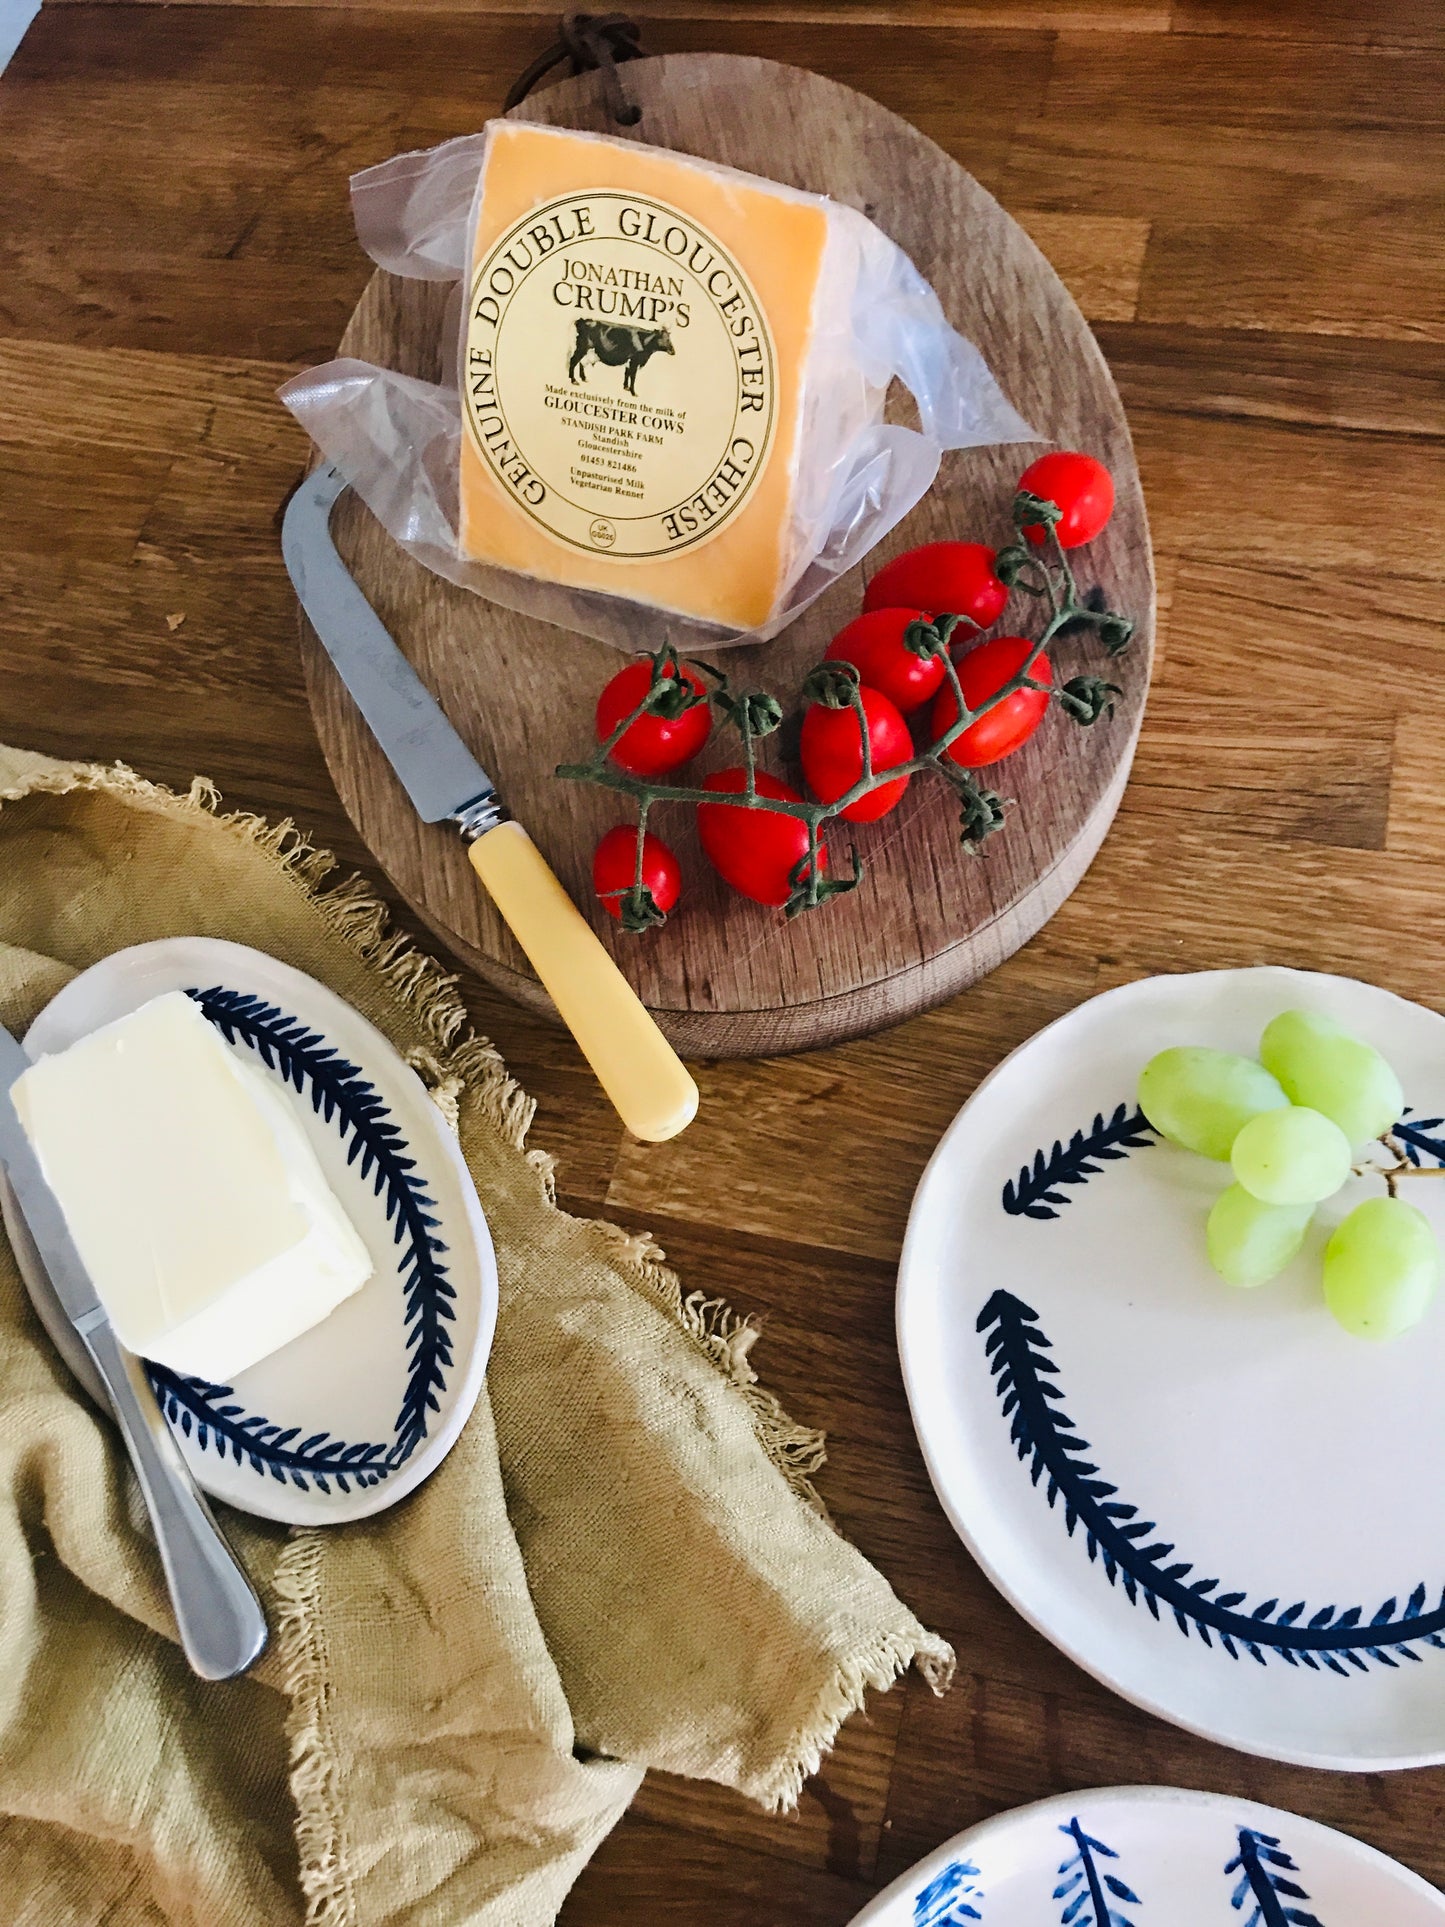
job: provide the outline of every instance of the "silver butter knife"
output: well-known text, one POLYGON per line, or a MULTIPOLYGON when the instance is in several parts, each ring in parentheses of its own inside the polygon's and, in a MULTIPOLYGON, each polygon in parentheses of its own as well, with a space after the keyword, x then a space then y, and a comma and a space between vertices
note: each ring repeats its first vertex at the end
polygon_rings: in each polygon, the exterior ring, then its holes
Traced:
POLYGON ((0 1152, 15 1198, 60 1306, 78 1334, 106 1394, 125 1443, 151 1519, 185 1654, 195 1672, 205 1679, 223 1679, 246 1671, 265 1649, 269 1629, 258 1596, 196 1486, 150 1388, 141 1362, 120 1345, 72 1240, 60 1206, 47 1183, 15 1109, 10 1088, 31 1061, 10 1032, 0 1026, 0 1152))
POLYGON ((349 484, 337 467, 322 464, 306 477, 286 506, 282 534, 282 553, 302 608, 369 728, 424 822, 452 821, 466 842, 473 866, 625 1124, 640 1139, 659 1142, 678 1134, 696 1115, 698 1088, 651 1016, 520 824, 509 818, 493 784, 373 610, 334 547, 329 528, 332 507, 349 484))

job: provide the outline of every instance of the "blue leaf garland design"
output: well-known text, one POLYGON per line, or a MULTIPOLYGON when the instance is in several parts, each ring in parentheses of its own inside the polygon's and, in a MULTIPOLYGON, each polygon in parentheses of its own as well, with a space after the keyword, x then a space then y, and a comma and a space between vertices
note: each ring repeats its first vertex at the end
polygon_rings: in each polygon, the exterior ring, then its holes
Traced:
POLYGON ((386 1216, 400 1251, 408 1372, 391 1442, 346 1443, 322 1431, 298 1442, 299 1427, 283 1429, 259 1415, 245 1413, 232 1390, 149 1363, 146 1370, 168 1419, 201 1446, 303 1489, 374 1485, 405 1462, 427 1434, 430 1414, 436 1414, 453 1356, 450 1329, 456 1292, 448 1279, 444 1244, 437 1235, 437 1208, 383 1099, 355 1065, 299 1020, 252 994, 215 986, 187 991, 227 1042, 242 1041, 301 1094, 308 1094, 314 1111, 327 1123, 336 1122, 352 1168, 385 1200, 386 1216))
POLYGON ((981 1921, 984 1890, 978 1883, 980 1870, 969 1860, 952 1861, 916 1896, 914 1906, 914 1927, 965 1927, 966 1923, 981 1921))
POLYGON ((1066 1146, 1056 1139, 1050 1153, 1038 1149, 1031 1164, 1022 1166, 1016 1179, 1004 1183, 1001 1204, 1007 1214, 1041 1220, 1055 1219, 1070 1200, 1058 1187, 1065 1185, 1081 1185, 1100 1171, 1102 1162, 1118 1160, 1157 1141, 1156 1134, 1140 1109, 1130 1110, 1127 1102, 1120 1102, 1106 1122, 1103 1112, 1097 1113, 1090 1131, 1075 1130, 1066 1146))
POLYGON ((1242 1826, 1238 1831, 1238 1853, 1224 1866, 1225 1875, 1240 1874, 1231 1897, 1232 1909, 1242 1913, 1247 1903, 1253 1902, 1252 1911, 1239 1927, 1324 1927, 1314 1912, 1292 1903, 1311 1899, 1305 1889, 1290 1877, 1300 1871, 1292 1857, 1282 1848, 1279 1838, 1242 1826))
POLYGON ((1401 1143, 1406 1159, 1418 1168, 1426 1158, 1435 1165, 1445 1165, 1445 1117, 1420 1118, 1413 1116, 1408 1106, 1405 1115, 1397 1122, 1391 1134, 1401 1143))
POLYGON ((387 1445, 379 1443, 346 1444, 323 1431, 295 1444, 301 1427, 285 1429, 258 1415, 246 1413, 229 1386, 216 1385, 197 1377, 181 1375, 150 1362, 146 1371, 167 1419, 187 1437, 194 1436, 201 1449, 216 1449, 223 1461, 232 1453, 238 1465, 248 1461, 256 1472, 305 1490, 313 1484, 326 1494, 334 1483, 342 1493, 348 1493, 353 1483, 359 1487, 375 1486, 392 1468, 387 1445))
POLYGON ((1141 1909, 1143 1903, 1119 1874, 1100 1866, 1101 1859, 1118 1861, 1118 1852, 1085 1830, 1077 1816, 1058 1829, 1074 1843, 1075 1851, 1060 1864, 1053 1900, 1063 1902, 1059 1927, 1135 1927, 1135 1923, 1115 1902, 1141 1909))
POLYGON ((1058 1367, 1035 1311, 1012 1293, 995 1289, 977 1317, 997 1391, 1019 1461, 1029 1464, 1032 1485, 1043 1481, 1050 1509, 1061 1501, 1067 1535, 1081 1529, 1089 1560, 1101 1564, 1109 1583, 1122 1589, 1132 1605, 1142 1602, 1157 1621, 1166 1608, 1186 1638, 1192 1630, 1207 1647, 1217 1642, 1236 1661, 1242 1651, 1263 1666, 1270 1655, 1317 1671, 1321 1665, 1340 1675, 1368 1671, 1371 1663, 1393 1668, 1402 1660, 1422 1661, 1416 1646, 1445 1647, 1445 1588, 1428 1612, 1426 1585, 1418 1584, 1401 1608, 1396 1597, 1388 1598, 1367 1620, 1364 1608, 1328 1605, 1311 1612, 1303 1599, 1281 1609, 1278 1597, 1249 1608, 1245 1590, 1220 1591, 1217 1577, 1195 1577, 1192 1561, 1171 1559, 1174 1543, 1154 1537, 1160 1529, 1121 1498, 1088 1457, 1091 1448, 1063 1409, 1058 1367))

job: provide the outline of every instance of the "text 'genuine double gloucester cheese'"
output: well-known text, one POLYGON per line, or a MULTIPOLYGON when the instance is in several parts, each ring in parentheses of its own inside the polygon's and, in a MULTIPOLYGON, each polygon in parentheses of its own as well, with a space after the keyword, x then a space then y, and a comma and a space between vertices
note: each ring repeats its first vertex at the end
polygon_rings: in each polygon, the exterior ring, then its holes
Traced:
POLYGON ((766 622, 782 598, 795 560, 792 525, 805 371, 828 232, 824 206, 768 183, 631 143, 525 124, 495 123, 478 188, 462 358, 461 549, 471 558, 578 587, 597 588, 741 629, 766 622))

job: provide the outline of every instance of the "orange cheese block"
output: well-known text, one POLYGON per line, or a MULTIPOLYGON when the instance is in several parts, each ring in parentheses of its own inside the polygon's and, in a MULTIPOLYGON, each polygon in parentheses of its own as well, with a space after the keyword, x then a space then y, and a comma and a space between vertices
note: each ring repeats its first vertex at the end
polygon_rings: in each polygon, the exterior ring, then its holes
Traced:
POLYGON ((795 510, 804 396, 830 229, 827 203, 768 182, 640 144, 525 123, 492 123, 474 210, 461 385, 463 409, 459 539, 464 556, 544 579, 613 594, 738 629, 757 627, 772 615, 802 564, 795 510))

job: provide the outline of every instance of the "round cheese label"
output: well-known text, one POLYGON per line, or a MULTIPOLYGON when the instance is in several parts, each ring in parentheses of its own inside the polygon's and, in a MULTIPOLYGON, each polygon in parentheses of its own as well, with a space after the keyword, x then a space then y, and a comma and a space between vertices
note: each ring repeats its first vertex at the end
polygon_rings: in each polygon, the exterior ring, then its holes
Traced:
POLYGON ((471 286, 462 384, 464 416, 473 445, 510 501, 554 537, 580 550, 627 559, 653 558, 692 548, 718 533, 746 502, 766 467, 777 418, 776 354, 767 318, 743 269, 702 225, 666 202, 601 189, 570 194, 537 208, 496 240, 477 265, 471 286))

